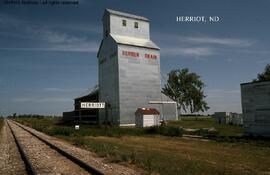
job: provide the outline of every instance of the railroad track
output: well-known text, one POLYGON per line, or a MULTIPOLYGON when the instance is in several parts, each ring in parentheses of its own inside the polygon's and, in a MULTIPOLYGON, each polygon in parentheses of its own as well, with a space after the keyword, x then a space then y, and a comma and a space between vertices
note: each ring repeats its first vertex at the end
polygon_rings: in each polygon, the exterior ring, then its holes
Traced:
POLYGON ((45 174, 87 174, 100 175, 104 175, 104 173, 94 168, 88 164, 67 152, 49 141, 39 136, 33 132, 29 130, 23 126, 13 121, 8 120, 7 123, 15 140, 17 146, 23 160, 25 164, 28 175, 45 174), (59 168, 57 165, 64 166, 59 168), (40 163, 43 162, 44 166, 40 163), (39 150, 39 152, 34 150, 39 150), (44 161, 41 159, 45 159, 44 161))

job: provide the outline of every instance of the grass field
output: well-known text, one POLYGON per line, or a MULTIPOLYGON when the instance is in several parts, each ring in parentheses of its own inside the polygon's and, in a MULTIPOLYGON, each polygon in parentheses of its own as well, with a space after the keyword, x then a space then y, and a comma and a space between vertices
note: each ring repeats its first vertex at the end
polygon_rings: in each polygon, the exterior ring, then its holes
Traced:
MULTIPOLYGON (((239 142, 232 143, 230 142, 219 142, 213 141, 188 139, 179 137, 175 137, 163 136, 159 134, 147 134, 144 129, 134 128, 120 128, 116 127, 108 128, 105 133, 105 127, 91 126, 83 125, 79 132, 73 130, 73 126, 68 126, 58 125, 58 120, 54 118, 48 118, 44 119, 24 119, 16 120, 27 125, 51 135, 59 137, 69 141, 74 144, 84 148, 95 152, 101 156, 107 157, 109 161, 115 162, 119 162, 123 161, 131 163, 143 168, 150 174, 165 174, 163 175, 178 174, 192 175, 199 174, 253 174, 270 174, 270 145, 258 146, 252 144, 239 142)), ((185 119, 181 121, 174 122, 170 122, 169 125, 191 128, 202 128, 216 126, 210 119, 203 120, 198 118, 196 119, 185 119)), ((224 130, 220 134, 228 135, 235 134, 234 130, 240 135, 242 131, 239 127, 234 128, 223 126, 218 129, 224 130)))
POLYGON ((218 131, 217 136, 242 136, 244 132, 243 128, 241 126, 227 125, 219 124, 215 122, 213 118, 207 117, 183 117, 182 120, 178 121, 171 121, 170 120, 169 125, 176 126, 180 126, 186 128, 201 129, 205 128, 209 128, 213 127, 218 131))

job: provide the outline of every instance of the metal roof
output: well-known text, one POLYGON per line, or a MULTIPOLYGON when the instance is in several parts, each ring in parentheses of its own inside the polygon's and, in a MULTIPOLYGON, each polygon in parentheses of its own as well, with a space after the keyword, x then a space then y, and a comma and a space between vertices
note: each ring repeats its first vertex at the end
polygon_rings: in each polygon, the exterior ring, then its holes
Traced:
POLYGON ((267 81, 269 84, 270 80, 266 80, 264 81, 258 81, 252 82, 242 83, 239 85, 243 86, 241 85, 255 84, 261 84, 259 83, 263 84, 267 84, 267 81))
POLYGON ((139 19, 139 20, 150 21, 148 19, 144 17, 131 14, 127 13, 114 10, 110 9, 108 9, 104 10, 108 12, 108 13, 116 15, 130 18, 139 19))
POLYGON ((120 44, 136 46, 149 48, 153 49, 160 50, 160 49, 154 42, 149 39, 138 38, 126 36, 110 34, 112 38, 116 41, 116 43, 120 44))
POLYGON ((89 89, 85 92, 81 94, 81 95, 73 99, 75 100, 83 98, 94 95, 95 94, 99 92, 99 88, 97 84, 95 87, 89 89))
POLYGON ((153 108, 138 108, 136 112, 135 111, 136 115, 138 113, 140 113, 144 115, 160 115, 159 111, 157 109, 153 108))

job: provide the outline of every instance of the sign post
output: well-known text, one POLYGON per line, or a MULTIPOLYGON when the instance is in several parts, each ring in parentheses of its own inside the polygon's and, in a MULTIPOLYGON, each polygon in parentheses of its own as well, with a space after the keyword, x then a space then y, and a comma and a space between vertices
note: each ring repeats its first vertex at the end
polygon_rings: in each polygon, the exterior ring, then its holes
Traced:
MULTIPOLYGON (((78 126, 80 127, 81 119, 81 108, 79 108, 79 122, 78 126)), ((81 103, 80 100, 79 103, 81 103)))
POLYGON ((80 104, 80 108, 83 109, 92 109, 101 108, 105 108, 105 102, 81 102, 80 104))
POLYGON ((79 112, 79 124, 80 126, 81 118, 81 110, 84 109, 101 109, 105 108, 105 102, 81 102, 80 100, 79 105, 80 103, 79 112))

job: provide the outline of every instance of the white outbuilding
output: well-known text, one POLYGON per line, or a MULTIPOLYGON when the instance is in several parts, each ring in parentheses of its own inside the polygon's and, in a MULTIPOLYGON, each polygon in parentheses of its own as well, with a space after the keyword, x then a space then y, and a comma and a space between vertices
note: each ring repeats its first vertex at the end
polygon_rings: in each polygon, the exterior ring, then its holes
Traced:
POLYGON ((230 113, 231 119, 231 124, 234 125, 242 126, 243 124, 243 115, 242 114, 234 113, 230 113))
POLYGON ((243 123, 246 135, 254 135, 261 136, 270 137, 270 81, 265 81, 263 82, 257 82, 245 83, 241 84, 241 95, 242 101, 243 119, 243 123))
POLYGON ((136 115, 135 121, 136 127, 147 127, 152 126, 159 125, 160 121, 160 114, 158 110, 154 108, 138 108, 136 112, 135 113, 135 117, 136 115))
POLYGON ((224 124, 239 125, 239 126, 243 125, 243 115, 241 114, 230 112, 215 112, 214 114, 214 118, 217 123, 220 124, 224 124))
POLYGON ((215 112, 214 115, 214 117, 217 123, 220 124, 229 124, 230 122, 230 116, 228 112, 215 112))

